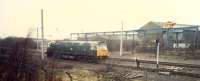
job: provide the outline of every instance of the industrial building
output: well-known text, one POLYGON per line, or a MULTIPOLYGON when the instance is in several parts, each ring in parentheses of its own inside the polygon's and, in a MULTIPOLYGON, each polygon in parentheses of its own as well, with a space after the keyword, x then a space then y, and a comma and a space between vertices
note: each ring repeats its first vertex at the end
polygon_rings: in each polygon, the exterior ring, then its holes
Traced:
MULTIPOLYGON (((197 25, 178 24, 173 22, 153 22, 151 21, 141 27, 137 30, 133 30, 123 31, 123 39, 124 41, 129 40, 138 41, 143 43, 143 46, 149 47, 154 46, 155 42, 155 40, 160 40, 161 46, 161 48, 167 49, 174 48, 199 48, 200 36, 199 30, 199 26, 197 25)), ((103 40, 107 39, 112 40, 119 40, 120 38, 121 31, 111 31, 107 32, 97 32, 79 33, 71 33, 71 37, 72 39, 83 40, 94 40, 94 38, 97 40, 103 40)), ((132 45, 134 45, 133 43, 132 45)))
POLYGON ((189 48, 191 46, 198 46, 199 32, 199 26, 197 25, 190 25, 182 24, 178 24, 171 22, 150 22, 146 24, 138 30, 139 34, 143 34, 143 39, 145 40, 152 41, 158 39, 159 39, 162 44, 165 48, 189 48))

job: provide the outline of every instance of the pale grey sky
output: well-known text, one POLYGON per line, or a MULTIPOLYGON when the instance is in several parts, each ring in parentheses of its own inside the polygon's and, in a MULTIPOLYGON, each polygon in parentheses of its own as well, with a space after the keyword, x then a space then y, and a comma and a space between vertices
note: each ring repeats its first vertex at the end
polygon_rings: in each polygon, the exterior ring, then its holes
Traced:
POLYGON ((36 27, 40 27, 40 9, 44 8, 44 21, 45 37, 52 39, 60 39, 68 37, 69 33, 76 32, 82 32, 103 31, 116 31, 120 30, 121 26, 121 20, 123 20, 125 25, 125 30, 132 29, 136 29, 140 27, 146 23, 150 21, 158 21, 160 22, 173 21, 177 23, 190 24, 200 24, 200 9, 198 11, 200 0, 0 0, 0 37, 13 36, 20 36, 25 37, 29 29, 32 29, 33 33, 32 32, 32 37, 36 37, 36 27))

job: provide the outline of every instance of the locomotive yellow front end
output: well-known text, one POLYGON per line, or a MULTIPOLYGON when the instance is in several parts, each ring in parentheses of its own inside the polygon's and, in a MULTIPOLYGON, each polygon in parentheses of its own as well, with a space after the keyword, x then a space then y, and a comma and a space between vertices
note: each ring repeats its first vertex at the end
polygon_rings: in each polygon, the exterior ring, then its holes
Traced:
POLYGON ((97 47, 97 57, 102 58, 107 58, 110 54, 110 53, 107 48, 107 45, 104 43, 99 43, 99 45, 97 47))

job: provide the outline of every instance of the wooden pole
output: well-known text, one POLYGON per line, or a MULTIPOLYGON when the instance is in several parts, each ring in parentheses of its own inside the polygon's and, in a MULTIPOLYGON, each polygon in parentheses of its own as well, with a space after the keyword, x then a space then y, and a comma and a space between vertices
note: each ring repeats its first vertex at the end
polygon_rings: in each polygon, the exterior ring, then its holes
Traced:
POLYGON ((38 34, 39 36, 38 32, 39 34, 38 28, 37 26, 37 50, 39 50, 39 39, 38 36, 39 38, 38 34))
POLYGON ((42 39, 42 54, 41 57, 43 61, 44 59, 44 33, 43 20, 43 9, 41 9, 41 27, 42 39))
POLYGON ((121 34, 120 47, 120 56, 122 56, 123 50, 123 22, 121 23, 122 25, 121 30, 121 34))

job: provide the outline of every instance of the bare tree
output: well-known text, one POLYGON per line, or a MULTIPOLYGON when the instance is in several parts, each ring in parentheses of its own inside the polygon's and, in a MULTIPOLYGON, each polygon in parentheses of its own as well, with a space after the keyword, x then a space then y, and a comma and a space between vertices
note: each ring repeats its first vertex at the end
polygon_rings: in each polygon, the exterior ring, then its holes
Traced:
POLYGON ((1 73, 0 77, 1 77, 0 81, 38 81, 38 64, 36 64, 31 56, 32 55, 28 52, 28 48, 32 45, 29 45, 31 40, 32 39, 28 38, 30 36, 30 32, 27 36, 27 38, 8 38, 3 41, 6 42, 7 40, 7 43, 2 43, 1 41, 1 46, 7 47, 6 53, 8 53, 8 58, 4 60, 7 60, 3 62, 6 62, 0 66, 1 68, 1 73))

